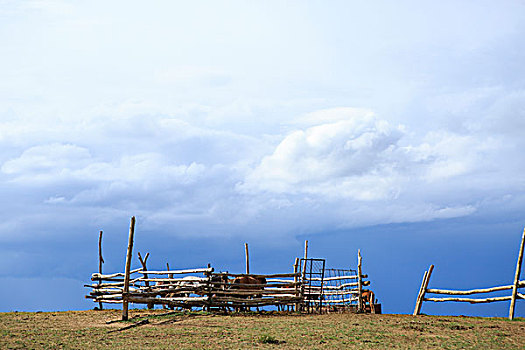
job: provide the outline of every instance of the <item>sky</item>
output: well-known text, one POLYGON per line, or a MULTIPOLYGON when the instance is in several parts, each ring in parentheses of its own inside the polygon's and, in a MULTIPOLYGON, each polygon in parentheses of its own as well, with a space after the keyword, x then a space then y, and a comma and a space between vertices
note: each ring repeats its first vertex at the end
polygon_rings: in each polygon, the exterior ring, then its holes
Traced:
MULTIPOLYGON (((97 244, 99 230, 104 230, 104 271, 123 271, 130 216, 137 216, 137 251, 151 252, 150 266, 198 267, 211 262, 217 269, 238 272, 244 270, 244 242, 249 242, 254 272, 288 272, 308 239, 312 256, 326 258, 330 267, 355 267, 357 248, 362 250, 365 270, 386 313, 412 313, 422 275, 431 263, 436 265, 430 286, 451 289, 486 287, 512 283, 525 215, 525 164, 523 155, 525 136, 525 2, 521 1, 395 1, 158 1, 0 1, 0 284, 13 286, 0 291, 0 311, 89 309, 95 305, 84 299, 91 274, 98 269, 97 244)), ((423 313, 507 316, 508 302, 486 305, 424 304, 423 313)), ((517 314, 525 317, 525 302, 517 302, 517 314)))

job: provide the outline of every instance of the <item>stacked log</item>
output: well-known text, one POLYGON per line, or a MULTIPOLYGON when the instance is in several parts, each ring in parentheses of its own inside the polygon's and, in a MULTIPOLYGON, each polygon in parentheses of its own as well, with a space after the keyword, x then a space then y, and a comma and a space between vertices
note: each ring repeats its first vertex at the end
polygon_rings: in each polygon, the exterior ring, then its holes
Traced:
MULTIPOLYGON (((302 300, 301 289, 300 274, 296 273, 270 274, 266 275, 217 273, 213 273, 213 267, 192 269, 159 271, 153 270, 135 269, 130 271, 129 290, 126 298, 128 302, 179 307, 250 307, 276 305, 292 305, 302 300), (243 285, 243 289, 231 289, 232 285, 224 280, 243 276, 262 277, 266 279, 267 284, 253 284, 243 285), (193 276, 201 272, 205 277, 193 276), (176 277, 163 277, 167 275, 176 277)), ((91 279, 99 283, 84 286, 93 288, 87 297, 102 303, 123 303, 124 284, 123 273, 106 274, 94 273, 91 279)))

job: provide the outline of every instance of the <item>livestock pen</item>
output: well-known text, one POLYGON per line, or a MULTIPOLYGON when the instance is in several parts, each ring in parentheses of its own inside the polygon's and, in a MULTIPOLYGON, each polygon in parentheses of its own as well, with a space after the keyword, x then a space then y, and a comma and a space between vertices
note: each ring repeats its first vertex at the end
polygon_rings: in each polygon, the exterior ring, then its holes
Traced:
POLYGON ((131 221, 126 259, 125 272, 102 274, 101 231, 99 238, 99 272, 92 274, 91 279, 94 283, 84 285, 92 290, 85 296, 98 304, 101 309, 103 303, 122 304, 123 319, 127 319, 128 307, 129 303, 148 305, 150 309, 157 305, 161 305, 166 308, 182 308, 186 309, 199 308, 210 311, 215 310, 226 311, 230 310, 245 311, 251 308, 272 307, 283 310, 314 312, 344 311, 363 312, 380 312, 381 308, 374 299, 366 298, 367 291, 361 288, 371 283, 363 280, 369 276, 361 274, 361 256, 358 252, 358 270, 325 269, 325 260, 307 258, 308 244, 306 240, 304 258, 296 258, 292 272, 265 274, 249 274, 248 247, 246 243, 246 273, 240 274, 225 272, 218 272, 209 264, 205 267, 181 269, 172 269, 148 270, 147 265, 149 253, 143 257, 139 251, 138 258, 142 267, 131 269, 131 265, 134 235, 135 217, 131 221), (335 276, 333 271, 340 271, 339 275, 335 276))

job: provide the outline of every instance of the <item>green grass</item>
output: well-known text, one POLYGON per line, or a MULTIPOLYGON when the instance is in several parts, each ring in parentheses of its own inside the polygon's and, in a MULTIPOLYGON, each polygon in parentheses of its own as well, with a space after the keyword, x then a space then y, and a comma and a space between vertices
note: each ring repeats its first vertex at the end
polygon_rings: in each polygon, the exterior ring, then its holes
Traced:
POLYGON ((273 313, 253 314, 216 315, 205 312, 177 312, 168 314, 162 310, 130 310, 130 320, 107 323, 121 318, 121 310, 98 311, 39 313, 0 313, 0 349, 53 348, 83 349, 88 348, 98 349, 103 348, 118 349, 141 348, 169 349, 223 348, 244 349, 258 348, 303 349, 498 349, 525 349, 525 326, 523 319, 515 322, 497 318, 419 316, 415 317, 404 315, 367 315, 345 314, 314 315, 282 314, 273 313), (149 322, 129 329, 123 329, 144 320, 149 322))

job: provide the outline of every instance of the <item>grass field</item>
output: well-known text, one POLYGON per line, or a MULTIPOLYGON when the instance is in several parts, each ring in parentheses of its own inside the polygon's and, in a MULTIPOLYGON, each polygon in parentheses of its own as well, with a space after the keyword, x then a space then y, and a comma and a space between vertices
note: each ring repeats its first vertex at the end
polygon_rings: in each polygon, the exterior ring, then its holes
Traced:
POLYGON ((96 311, 42 312, 34 313, 22 312, 0 313, 0 349, 62 348, 89 349, 103 348, 120 349, 166 348, 177 349, 225 348, 312 349, 346 349, 350 348, 369 349, 393 348, 404 349, 525 349, 525 319, 509 320, 497 318, 447 317, 429 316, 342 314, 314 315, 280 314, 271 313, 240 315, 217 315, 199 312, 166 314, 161 310, 130 310, 130 321, 106 322, 120 320, 121 310, 96 311))

